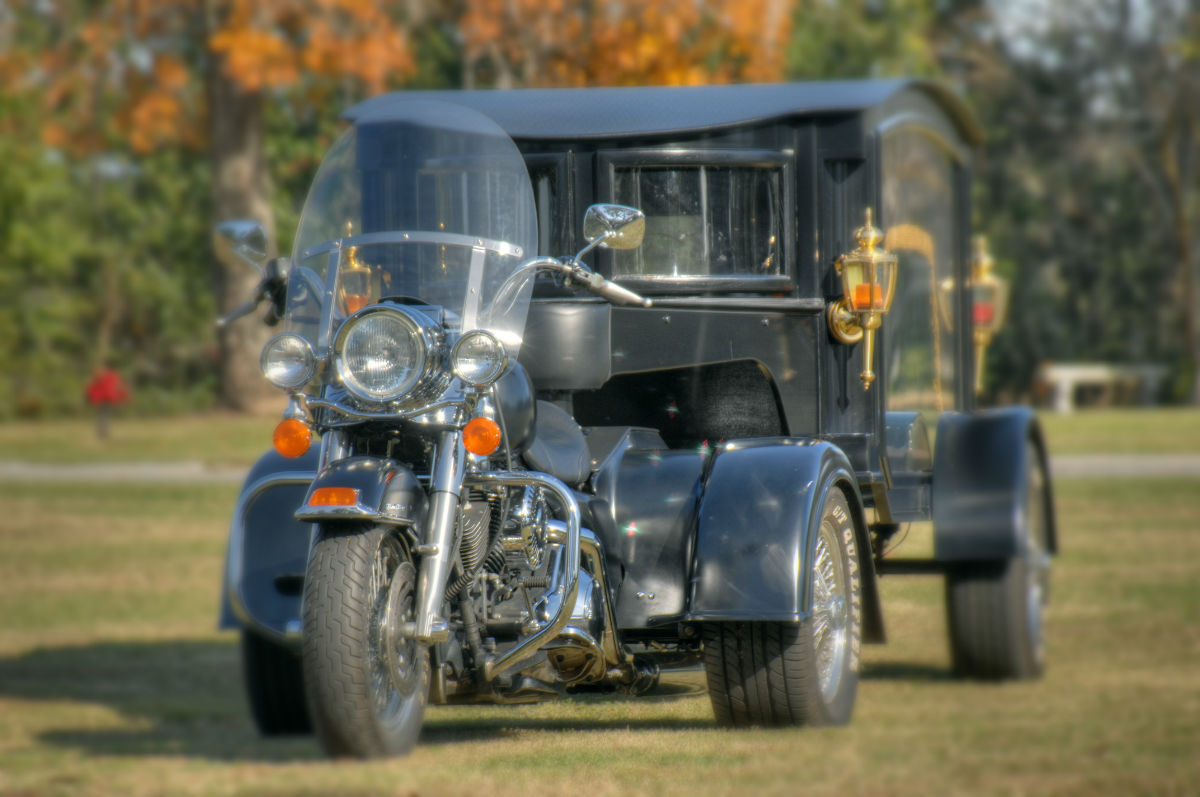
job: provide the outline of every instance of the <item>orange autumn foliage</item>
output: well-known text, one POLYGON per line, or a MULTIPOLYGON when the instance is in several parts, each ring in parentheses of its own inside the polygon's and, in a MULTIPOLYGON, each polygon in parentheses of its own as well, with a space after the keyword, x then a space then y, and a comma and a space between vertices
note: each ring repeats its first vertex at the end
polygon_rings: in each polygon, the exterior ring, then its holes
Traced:
POLYGON ((795 0, 597 0, 586 4, 564 0, 468 0, 460 25, 468 79, 502 86, 675 85, 779 80, 784 74, 786 44, 790 36, 795 0))
POLYGON ((80 7, 66 0, 44 3, 39 22, 52 32, 44 49, 32 54, 18 47, 0 48, 0 89, 34 93, 41 99, 44 143, 75 151, 90 151, 122 141, 138 153, 166 144, 203 145, 206 102, 205 81, 216 75, 251 93, 296 87, 320 78, 358 79, 367 91, 379 92, 416 71, 406 30, 386 0, 112 0, 80 7))

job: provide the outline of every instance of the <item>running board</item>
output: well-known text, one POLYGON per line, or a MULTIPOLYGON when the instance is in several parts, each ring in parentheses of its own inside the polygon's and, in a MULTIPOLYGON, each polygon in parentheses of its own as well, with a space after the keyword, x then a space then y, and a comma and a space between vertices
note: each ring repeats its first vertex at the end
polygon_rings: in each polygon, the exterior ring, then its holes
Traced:
POLYGON ((876 561, 875 566, 877 575, 940 575, 945 573, 948 568, 948 563, 931 559, 885 559, 876 561))

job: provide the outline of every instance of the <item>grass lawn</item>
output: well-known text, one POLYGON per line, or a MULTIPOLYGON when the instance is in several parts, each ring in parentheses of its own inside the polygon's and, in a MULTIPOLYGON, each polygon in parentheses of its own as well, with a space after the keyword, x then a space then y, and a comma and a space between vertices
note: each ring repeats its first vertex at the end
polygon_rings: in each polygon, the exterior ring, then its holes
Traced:
MULTIPOLYGON (((29 421, 0 423, 0 459, 39 463, 77 463, 190 460, 213 466, 249 466, 271 445, 271 433, 280 416, 275 413, 244 416, 216 413, 189 416, 141 419, 124 416, 114 420, 109 440, 97 440, 93 420, 29 421)), ((1085 410, 1068 415, 1045 414, 1041 415, 1052 454, 1127 453, 1200 453, 1200 408, 1175 408, 1152 410, 1133 409, 1085 410)))
POLYGON ((113 421, 108 439, 98 440, 93 420, 77 419, 50 421, 23 421, 0 423, 0 460, 14 460, 35 463, 79 463, 147 461, 154 462, 189 460, 216 466, 249 466, 270 446, 274 427, 280 418, 280 414, 244 416, 216 412, 186 416, 155 418, 134 418, 121 415, 113 421))
POLYGON ((379 763, 327 762, 311 739, 264 741, 254 734, 242 699, 236 638, 214 630, 227 520, 236 486, 1 484, 0 559, 0 794, 559 794, 930 794, 1062 794, 1195 793, 1200 790, 1200 576, 1200 485, 1193 481, 1073 480, 1057 485, 1064 551, 1056 563, 1049 627, 1049 671, 1041 682, 997 685, 961 682, 950 678, 939 579, 888 577, 883 584, 890 644, 868 647, 855 717, 849 728, 728 732, 715 728, 699 672, 668 677, 655 695, 638 699, 582 698, 527 707, 437 707, 430 709, 422 744, 406 759, 379 763))
POLYGON ((1153 453, 1176 454, 1200 453, 1200 407, 1180 407, 1163 409, 1088 409, 1065 415, 1044 412, 1041 417, 1052 454, 1079 454, 1102 453, 1135 454, 1153 453))

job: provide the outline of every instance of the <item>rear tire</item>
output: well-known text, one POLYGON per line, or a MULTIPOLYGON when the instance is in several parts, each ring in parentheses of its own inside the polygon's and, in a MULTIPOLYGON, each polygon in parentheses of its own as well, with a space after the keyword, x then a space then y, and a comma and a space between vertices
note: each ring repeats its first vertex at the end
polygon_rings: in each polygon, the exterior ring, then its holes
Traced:
POLYGON ((389 527, 323 526, 313 547, 305 581, 303 666, 309 709, 318 738, 330 756, 377 757, 403 755, 414 747, 421 727, 429 686, 429 649, 403 633, 404 625, 413 623, 417 573, 408 548, 395 529, 389 527))
POLYGON ((840 725, 850 721, 856 696, 861 640, 861 582, 854 525, 845 496, 836 486, 826 489, 819 523, 813 536, 808 588, 812 598, 813 613, 800 623, 762 622, 709 623, 703 629, 704 657, 708 690, 719 726, 840 725))
POLYGON ((312 728, 306 704, 300 657, 290 650, 248 630, 242 630, 241 635, 241 654, 245 687, 252 718, 259 733, 267 737, 309 734, 312 728))
POLYGON ((1021 522, 1021 553, 1002 561, 959 564, 948 571, 946 578, 947 621, 954 671, 958 676, 988 680, 1030 679, 1042 676, 1045 664, 1043 622, 1044 608, 1048 599, 1050 558, 1047 483, 1036 444, 1029 442, 1028 495, 1021 522))

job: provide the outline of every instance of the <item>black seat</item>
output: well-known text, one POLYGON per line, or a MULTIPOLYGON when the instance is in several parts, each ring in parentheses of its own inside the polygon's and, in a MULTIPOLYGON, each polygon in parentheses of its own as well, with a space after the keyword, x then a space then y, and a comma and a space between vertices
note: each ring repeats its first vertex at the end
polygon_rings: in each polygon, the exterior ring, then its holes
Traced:
POLYGON ((577 487, 587 480, 591 470, 591 456, 585 438, 580 427, 568 413, 551 403, 538 400, 533 440, 522 455, 528 467, 554 476, 573 488, 577 487))

